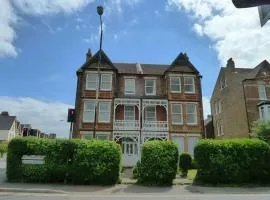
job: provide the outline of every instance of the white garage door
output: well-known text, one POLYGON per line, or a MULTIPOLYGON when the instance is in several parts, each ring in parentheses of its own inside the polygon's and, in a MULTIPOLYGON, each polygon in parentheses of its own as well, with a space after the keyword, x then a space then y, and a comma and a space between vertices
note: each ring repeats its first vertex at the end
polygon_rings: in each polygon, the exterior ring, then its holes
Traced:
POLYGON ((183 153, 184 151, 184 137, 182 136, 173 136, 173 141, 175 141, 176 142, 178 146, 179 154, 183 153))
POLYGON ((199 137, 188 137, 188 151, 191 156, 194 157, 194 148, 198 142, 199 141, 199 137))

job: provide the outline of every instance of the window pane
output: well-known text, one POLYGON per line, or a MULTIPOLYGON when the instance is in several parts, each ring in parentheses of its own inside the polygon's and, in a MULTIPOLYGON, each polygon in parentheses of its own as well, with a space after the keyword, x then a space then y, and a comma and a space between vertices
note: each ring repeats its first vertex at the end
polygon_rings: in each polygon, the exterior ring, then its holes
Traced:
POLYGON ((194 77, 184 77, 184 80, 185 92, 195 92, 194 77))
POLYGON ((128 94, 135 94, 135 80, 133 79, 125 79, 125 93, 128 94))
POLYGON ((180 92, 181 88, 180 78, 176 77, 171 77, 170 79, 171 91, 176 92, 180 92))
POLYGON ((92 89, 96 90, 96 89, 98 85, 98 75, 96 74, 88 74, 87 76, 86 89, 92 89))
POLYGON ((110 74, 104 74, 102 75, 101 76, 101 84, 100 86, 101 90, 111 90, 112 86, 112 75, 110 74))
POLYGON ((192 124, 197 124, 197 115, 196 108, 196 104, 187 104, 187 123, 192 124))
POLYGON ((134 111, 135 107, 133 106, 125 106, 124 109, 125 109, 124 114, 124 119, 127 120, 135 120, 135 109, 134 111))
POLYGON ((146 107, 145 112, 145 116, 146 114, 145 119, 147 121, 156 121, 156 111, 155 107, 146 107))
POLYGON ((110 112, 111 108, 110 110, 111 103, 109 102, 100 102, 99 105, 99 121, 102 122, 109 122, 110 120, 110 112))
POLYGON ((182 105, 180 104, 172 104, 171 108, 172 110, 171 109, 172 115, 172 124, 181 124, 183 123, 182 114, 182 105))

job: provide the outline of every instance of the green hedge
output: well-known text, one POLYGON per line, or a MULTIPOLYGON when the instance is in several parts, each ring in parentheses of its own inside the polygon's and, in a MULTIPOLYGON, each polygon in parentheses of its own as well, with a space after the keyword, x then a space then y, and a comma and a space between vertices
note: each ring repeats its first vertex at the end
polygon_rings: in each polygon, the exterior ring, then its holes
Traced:
POLYGON ((3 142, 1 143, 0 144, 0 157, 3 157, 4 153, 8 153, 7 152, 8 143, 7 142, 3 142))
POLYGON ((7 165, 7 177, 8 181, 14 182, 18 181, 29 182, 54 183, 61 183, 65 182, 72 183, 99 184, 108 184, 111 180, 110 185, 116 183, 115 179, 118 179, 119 173, 120 159, 115 159, 115 157, 120 158, 121 153, 119 147, 116 143, 109 141, 95 141, 71 140, 47 139, 25 138, 16 138, 11 141, 8 146, 7 165), (21 161, 23 155, 45 155, 45 165, 22 165, 21 161), (87 176, 93 177, 92 182, 83 180, 83 178, 80 183, 75 177, 82 177, 81 174, 88 170, 89 170, 87 176), (96 181, 98 177, 102 177, 100 176, 114 177, 107 180, 96 181), (99 170, 101 169, 98 167, 106 165, 106 170, 99 170), (88 167, 87 169, 84 168, 88 165, 94 166, 92 168, 88 167), (113 148, 111 152, 108 151, 109 148, 113 148), (107 175, 110 170, 111 176, 107 175), (93 153, 95 150, 98 153, 93 153), (88 158, 89 155, 93 157, 88 158), (88 154, 88 151, 92 153, 88 154))
POLYGON ((234 139, 232 140, 203 140, 199 142, 195 148, 195 159, 198 165, 198 170, 196 180, 201 182, 217 184, 218 183, 230 184, 241 183, 263 183, 270 182, 270 148, 268 144, 262 141, 255 139, 234 139))
POLYGON ((138 181, 139 183, 155 185, 171 185, 175 177, 177 172, 178 158, 178 149, 176 144, 170 141, 150 141, 143 144, 142 151, 141 162, 139 170, 139 176, 138 181))

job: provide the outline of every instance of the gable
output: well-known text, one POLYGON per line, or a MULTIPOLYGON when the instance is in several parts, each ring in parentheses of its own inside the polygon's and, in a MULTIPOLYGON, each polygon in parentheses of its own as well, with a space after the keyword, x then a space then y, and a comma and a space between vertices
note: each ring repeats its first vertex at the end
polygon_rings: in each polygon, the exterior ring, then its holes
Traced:
POLYGON ((270 65, 267 61, 263 61, 262 63, 257 66, 258 68, 257 70, 254 78, 259 78, 263 77, 268 76, 270 75, 270 65))
POLYGON ((186 53, 180 53, 172 63, 170 67, 165 71, 165 73, 170 72, 175 72, 188 73, 192 73, 199 74, 199 72, 195 67, 189 60, 188 55, 187 57, 186 53))
POLYGON ((79 69, 94 69, 94 70, 98 69, 98 65, 100 57, 101 57, 100 70, 108 70, 117 71, 117 69, 103 50, 99 50, 97 53, 84 63, 82 67, 79 69))

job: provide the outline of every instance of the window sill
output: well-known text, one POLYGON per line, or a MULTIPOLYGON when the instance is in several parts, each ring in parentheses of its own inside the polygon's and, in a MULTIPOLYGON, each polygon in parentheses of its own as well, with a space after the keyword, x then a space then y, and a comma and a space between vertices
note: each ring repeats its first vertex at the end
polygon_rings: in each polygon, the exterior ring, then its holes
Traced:
POLYGON ((186 94, 196 94, 195 91, 193 92, 183 92, 186 94))
POLYGON ((172 93, 180 94, 182 92, 180 91, 169 91, 172 93))
POLYGON ((183 125, 183 123, 172 123, 172 125, 183 125))
POLYGON ((186 123, 186 125, 191 126, 198 126, 198 123, 186 123))

